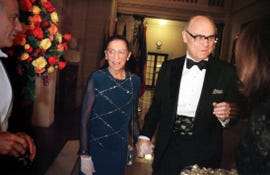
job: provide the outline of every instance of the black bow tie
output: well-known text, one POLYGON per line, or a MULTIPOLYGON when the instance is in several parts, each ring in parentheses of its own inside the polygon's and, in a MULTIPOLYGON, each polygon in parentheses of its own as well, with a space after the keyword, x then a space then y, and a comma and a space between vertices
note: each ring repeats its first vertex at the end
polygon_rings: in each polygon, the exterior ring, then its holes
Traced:
POLYGON ((202 60, 198 62, 194 62, 193 60, 189 59, 187 59, 187 61, 186 65, 189 70, 192 66, 197 65, 200 70, 205 69, 206 69, 207 65, 207 61, 203 60, 202 60))

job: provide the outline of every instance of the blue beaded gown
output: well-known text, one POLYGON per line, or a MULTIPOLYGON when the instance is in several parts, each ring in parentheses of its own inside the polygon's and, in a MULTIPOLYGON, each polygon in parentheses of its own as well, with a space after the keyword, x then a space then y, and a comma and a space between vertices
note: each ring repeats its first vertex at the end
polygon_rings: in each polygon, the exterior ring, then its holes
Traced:
POLYGON ((96 171, 94 175, 107 175, 111 174, 118 175, 124 175, 127 157, 128 135, 128 131, 132 132, 134 143, 135 143, 140 131, 137 109, 138 105, 140 86, 140 80, 138 76, 127 72, 124 80, 120 80, 116 79, 109 73, 108 68, 105 68, 97 71, 91 74, 88 79, 84 95, 81 113, 81 118, 80 147, 79 154, 87 154, 91 155, 94 165, 96 171))

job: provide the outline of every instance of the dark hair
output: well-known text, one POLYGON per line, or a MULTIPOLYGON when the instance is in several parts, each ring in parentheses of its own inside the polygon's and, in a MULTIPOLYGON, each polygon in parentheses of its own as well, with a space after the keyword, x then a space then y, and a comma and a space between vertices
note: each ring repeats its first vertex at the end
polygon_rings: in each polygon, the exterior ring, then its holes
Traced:
POLYGON ((129 45, 129 43, 125 37, 121 35, 113 35, 110 37, 109 38, 107 41, 106 46, 106 50, 108 46, 111 41, 117 40, 121 40, 125 42, 126 44, 127 49, 130 50, 129 45))
POLYGON ((240 33, 238 40, 237 40, 235 53, 236 59, 236 65, 237 71, 240 81, 240 92, 244 95, 250 98, 251 104, 257 104, 263 102, 266 98, 270 97, 270 35, 270 16, 255 20, 247 25, 240 33))

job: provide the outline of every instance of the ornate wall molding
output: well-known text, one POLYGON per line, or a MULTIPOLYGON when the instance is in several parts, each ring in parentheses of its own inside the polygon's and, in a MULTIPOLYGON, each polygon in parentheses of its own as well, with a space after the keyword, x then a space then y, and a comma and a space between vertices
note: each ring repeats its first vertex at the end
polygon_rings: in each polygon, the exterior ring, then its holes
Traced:
POLYGON ((214 17, 215 20, 219 22, 223 22, 232 1, 214 0, 191 0, 187 1, 179 0, 139 0, 141 1, 135 0, 118 0, 117 5, 118 13, 129 14, 141 15, 149 17, 165 18, 175 20, 187 20, 191 16, 197 14, 203 14, 208 15, 214 17))

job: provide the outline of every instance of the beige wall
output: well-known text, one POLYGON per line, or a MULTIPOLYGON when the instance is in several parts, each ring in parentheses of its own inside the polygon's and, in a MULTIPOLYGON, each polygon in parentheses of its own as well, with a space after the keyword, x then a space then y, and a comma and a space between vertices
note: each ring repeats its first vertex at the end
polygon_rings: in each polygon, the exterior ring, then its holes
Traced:
POLYGON ((78 74, 76 98, 76 106, 80 105, 85 84, 86 81, 89 74, 96 69, 102 53, 103 37, 106 31, 106 25, 110 25, 114 18, 114 10, 113 6, 114 0, 52 0, 52 2, 56 7, 60 17, 61 29, 64 33, 71 33, 73 37, 77 42, 76 48, 80 54, 81 58, 79 63, 77 63, 79 68, 78 70, 78 74))
POLYGON ((144 22, 147 28, 146 36, 147 44, 147 48, 148 52, 157 52, 169 54, 168 60, 169 59, 170 59, 178 57, 185 55, 186 49, 186 47, 182 39, 182 31, 184 27, 185 23, 184 22, 174 21, 169 20, 171 21, 166 20, 167 23, 162 25, 163 24, 159 24, 159 19, 147 18, 145 18, 144 22), (157 49, 156 43, 158 40, 162 42, 162 45, 160 49, 157 49))

